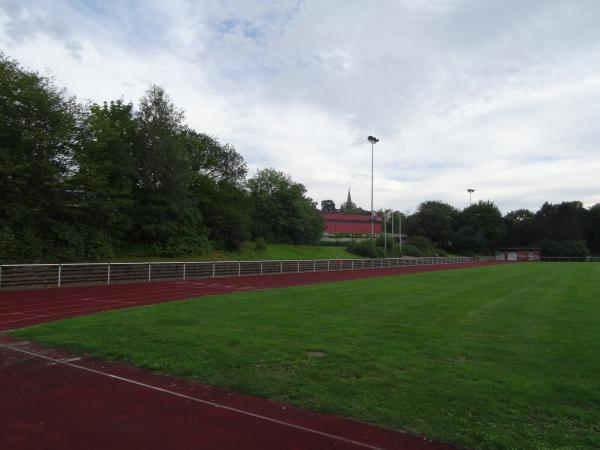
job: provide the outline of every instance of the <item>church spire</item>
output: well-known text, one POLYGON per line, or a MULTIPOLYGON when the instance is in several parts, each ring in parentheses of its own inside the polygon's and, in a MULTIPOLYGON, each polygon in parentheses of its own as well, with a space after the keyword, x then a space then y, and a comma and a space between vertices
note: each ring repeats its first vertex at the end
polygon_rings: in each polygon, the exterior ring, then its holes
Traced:
POLYGON ((346 204, 348 208, 349 207, 353 204, 352 203, 350 189, 349 187, 348 192, 347 200, 346 204))

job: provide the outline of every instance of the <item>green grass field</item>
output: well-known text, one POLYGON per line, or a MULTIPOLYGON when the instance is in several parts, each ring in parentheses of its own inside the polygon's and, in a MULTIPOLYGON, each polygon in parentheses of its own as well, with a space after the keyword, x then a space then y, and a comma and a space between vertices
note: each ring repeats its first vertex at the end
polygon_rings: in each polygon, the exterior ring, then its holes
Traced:
MULTIPOLYGON (((112 258, 112 261, 119 262, 131 262, 166 261, 181 261, 246 260, 288 260, 329 259, 354 259, 360 257, 347 251, 345 247, 336 246, 303 245, 281 244, 269 244, 266 249, 261 250, 257 250, 254 243, 250 242, 246 242, 239 251, 211 250, 204 255, 192 256, 159 257, 155 256, 130 256, 124 255, 112 258)), ((141 248, 136 251, 132 249, 132 255, 140 254, 144 253, 141 248)))
POLYGON ((308 409, 334 413, 477 449, 600 449, 600 264, 541 263, 508 265, 380 278, 216 296, 117 311, 61 321, 13 332, 14 336, 155 370, 299 405, 308 409), (309 355, 311 351, 324 352, 323 358, 309 355))

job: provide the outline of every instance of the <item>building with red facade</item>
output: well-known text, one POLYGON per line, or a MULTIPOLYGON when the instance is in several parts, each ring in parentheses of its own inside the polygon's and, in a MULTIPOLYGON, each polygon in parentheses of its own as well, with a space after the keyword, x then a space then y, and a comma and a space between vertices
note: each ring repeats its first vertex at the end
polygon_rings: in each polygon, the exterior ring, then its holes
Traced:
MULTIPOLYGON (((370 215, 361 215, 339 214, 323 214, 322 216, 325 222, 325 233, 330 234, 371 234, 371 226, 370 215)), ((375 217, 373 227, 374 233, 378 234, 382 232, 382 221, 380 217, 375 217)))

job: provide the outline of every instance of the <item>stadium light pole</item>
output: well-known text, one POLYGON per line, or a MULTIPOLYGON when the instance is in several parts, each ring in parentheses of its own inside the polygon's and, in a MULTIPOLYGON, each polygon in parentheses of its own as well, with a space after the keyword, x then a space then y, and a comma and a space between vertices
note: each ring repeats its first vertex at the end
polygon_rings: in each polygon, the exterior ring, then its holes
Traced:
POLYGON ((392 245, 392 253, 393 251, 395 246, 394 237, 394 211, 392 208, 391 213, 391 227, 392 245))
POLYGON ((405 212, 407 215, 410 211, 411 210, 407 210, 403 211, 399 210, 399 246, 400 254, 402 254, 402 216, 405 212))
POLYGON ((472 193, 476 191, 474 190, 476 189, 470 188, 466 190, 469 194, 469 204, 471 207, 472 201, 472 193))
POLYGON ((368 136, 368 140, 372 145, 371 171, 371 239, 375 238, 374 237, 374 220, 373 199, 373 164, 374 148, 374 144, 380 141, 379 140, 379 139, 373 136, 368 136))
POLYGON ((384 256, 387 256, 387 210, 384 209, 384 256))

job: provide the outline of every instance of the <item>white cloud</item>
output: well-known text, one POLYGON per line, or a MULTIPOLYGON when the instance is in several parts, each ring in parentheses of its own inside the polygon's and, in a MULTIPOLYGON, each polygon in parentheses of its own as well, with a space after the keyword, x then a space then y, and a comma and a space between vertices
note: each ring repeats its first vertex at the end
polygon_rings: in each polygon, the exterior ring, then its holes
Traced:
POLYGON ((370 200, 370 149, 365 136, 373 133, 382 139, 375 147, 375 207, 414 209, 423 199, 441 199, 463 207, 468 201, 466 187, 476 187, 475 198, 492 199, 505 211, 519 207, 538 208, 543 201, 583 200, 586 204, 600 203, 600 132, 597 126, 600 109, 600 4, 596 0, 522 2, 462 0, 344 2, 292 1, 129 1, 30 1, 0 0, 0 48, 28 67, 56 75, 56 81, 83 100, 101 101, 122 97, 136 101, 151 82, 165 86, 177 105, 184 109, 189 124, 235 145, 253 169, 272 165, 304 183, 314 199, 344 200, 349 185, 356 202, 368 208, 370 200))

